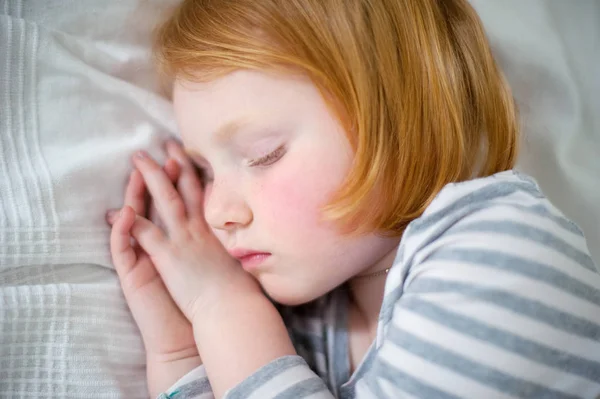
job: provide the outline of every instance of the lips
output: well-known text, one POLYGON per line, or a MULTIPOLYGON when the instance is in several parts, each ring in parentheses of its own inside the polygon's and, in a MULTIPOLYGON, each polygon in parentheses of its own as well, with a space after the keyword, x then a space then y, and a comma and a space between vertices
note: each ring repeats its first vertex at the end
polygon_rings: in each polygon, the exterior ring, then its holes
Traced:
POLYGON ((256 268, 272 255, 267 252, 263 252, 259 251, 240 248, 235 248, 228 251, 232 257, 236 258, 240 263, 245 270, 248 271, 254 270, 256 268))
POLYGON ((256 254, 263 253, 267 253, 265 252, 259 251, 241 248, 234 248, 228 251, 232 257, 237 258, 235 259, 240 259, 244 257, 249 256, 256 254))

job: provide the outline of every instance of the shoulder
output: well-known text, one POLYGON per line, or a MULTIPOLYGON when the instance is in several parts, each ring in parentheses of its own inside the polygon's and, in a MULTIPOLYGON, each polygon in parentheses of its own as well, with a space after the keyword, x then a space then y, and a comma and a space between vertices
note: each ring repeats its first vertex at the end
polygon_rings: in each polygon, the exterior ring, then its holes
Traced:
MULTIPOLYGON (((424 378, 433 385, 455 387, 455 378, 468 378, 470 389, 481 388, 482 398, 495 390, 519 395, 535 393, 543 396, 557 393, 556 387, 581 384, 598 393, 600 374, 600 277, 590 257, 581 231, 548 201, 531 178, 514 172, 505 172, 491 177, 447 186, 432 203, 423 216, 409 225, 402 240, 396 260, 388 278, 377 341, 381 356, 399 356, 428 366, 426 375, 414 375, 418 379, 424 378)), ((397 368, 403 373, 414 373, 399 361, 397 368)), ((573 388, 572 393, 584 392, 573 388)))
POLYGON ((423 216, 409 225, 402 241, 400 255, 396 261, 406 269, 401 283, 406 290, 415 290, 436 280, 436 287, 447 289, 451 286, 463 293, 469 290, 495 289, 521 296, 528 295, 539 301, 547 303, 559 293, 590 301, 596 306, 600 306, 600 276, 589 253, 584 236, 580 229, 557 209, 543 196, 534 180, 517 172, 509 171, 486 178, 447 186, 432 203, 423 216))
POLYGON ((542 194, 532 179, 514 172, 506 172, 488 178, 450 185, 444 189, 422 216, 409 225, 402 240, 394 266, 388 276, 377 336, 377 357, 373 365, 374 371, 399 381, 417 382, 436 393, 451 393, 460 397, 497 397, 500 392, 520 397, 565 397, 600 393, 600 277, 590 257, 581 231, 554 207, 542 194))
MULTIPOLYGON (((413 221, 409 226, 409 235, 414 236, 427 231, 430 227, 443 228, 474 217, 496 215, 498 219, 502 216, 524 216, 526 220, 534 219, 552 221, 559 227, 579 237, 583 236, 582 232, 573 222, 568 219, 543 195, 534 179, 526 175, 511 170, 483 178, 449 184, 444 187, 432 202, 421 217, 413 221)), ((555 226, 549 224, 550 229, 555 226)))
POLYGON ((417 256, 421 260, 436 252, 435 257, 470 262, 483 258, 489 263, 497 264, 518 258, 523 262, 530 260, 555 265, 560 268, 583 268, 597 270, 590 256, 583 233, 576 225, 562 214, 541 192, 537 184, 532 178, 514 171, 508 171, 485 178, 447 185, 432 202, 422 216, 409 225, 403 239, 407 255, 417 256))

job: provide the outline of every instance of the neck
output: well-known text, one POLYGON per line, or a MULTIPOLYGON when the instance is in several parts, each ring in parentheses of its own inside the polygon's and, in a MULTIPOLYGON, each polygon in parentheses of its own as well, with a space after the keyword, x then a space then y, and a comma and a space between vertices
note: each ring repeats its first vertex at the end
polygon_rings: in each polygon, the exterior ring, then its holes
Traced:
MULTIPOLYGON (((368 330, 373 339, 374 339, 381 307, 383 300, 385 284, 387 274, 382 274, 372 278, 366 277, 355 277, 349 281, 349 287, 351 300, 350 305, 353 308, 350 310, 356 313, 368 330)), ((371 267, 361 273, 362 276, 384 270, 392 266, 397 250, 397 242, 393 248, 371 267)))

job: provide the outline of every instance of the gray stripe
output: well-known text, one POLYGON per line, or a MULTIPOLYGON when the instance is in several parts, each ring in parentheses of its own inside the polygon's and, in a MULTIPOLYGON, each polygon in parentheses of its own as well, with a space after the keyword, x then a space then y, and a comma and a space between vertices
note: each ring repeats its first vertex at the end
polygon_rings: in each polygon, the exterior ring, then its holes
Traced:
POLYGON ((340 289, 335 290, 328 296, 330 300, 329 305, 325 310, 323 316, 326 328, 325 332, 326 350, 326 367, 327 371, 325 377, 327 383, 329 388, 336 397, 338 397, 336 376, 340 366, 336 365, 333 361, 335 357, 336 349, 335 345, 338 340, 338 335, 336 334, 335 325, 337 321, 337 310, 339 306, 340 297, 339 293, 340 289))
POLYGON ((416 234, 433 226, 449 215, 454 214, 455 218, 459 218, 481 207, 490 207, 491 203, 489 201, 510 195, 516 192, 523 192, 537 197, 541 197, 539 191, 531 184, 524 182, 512 182, 500 181, 502 182, 492 183, 465 195, 443 208, 425 217, 417 219, 411 223, 410 228, 411 234, 416 234), (481 204, 479 207, 472 204, 481 204))
POLYGON ((275 396, 274 399, 299 399, 319 392, 328 393, 327 398, 332 396, 328 390, 323 380, 317 377, 314 377, 307 380, 300 381, 288 388, 284 391, 275 396))
MULTIPOLYGON (((391 319, 394 306, 401 296, 403 292, 404 282, 410 270, 410 268, 404 256, 405 254, 405 248, 406 242, 410 238, 403 238, 399 246, 397 254, 392 266, 395 269, 402 268, 401 276, 397 279, 402 283, 391 292, 384 296, 379 316, 378 323, 382 323, 385 325, 391 319)), ((385 278, 390 279, 389 275, 385 278)))
POLYGON ((579 357, 566 352, 537 343, 533 341, 488 325, 472 318, 461 315, 417 298, 412 297, 404 300, 401 306, 446 327, 450 328, 464 335, 472 337, 544 365, 594 381, 600 381, 600 363, 579 357))
POLYGON ((373 345, 372 345, 367 352, 361 363, 361 366, 356 370, 352 376, 352 380, 340 386, 340 397, 345 398, 352 398, 352 392, 354 392, 355 387, 356 383, 364 379, 369 383, 370 383, 369 379, 365 379, 366 373, 373 373, 373 365, 377 357, 376 358, 377 351, 373 345))
POLYGON ((338 397, 341 385, 347 382, 350 378, 351 371, 350 368, 350 362, 348 350, 348 344, 349 340, 348 335, 348 303, 350 292, 344 287, 334 292, 334 300, 332 303, 334 315, 334 319, 328 327, 328 339, 332 341, 332 345, 333 353, 328 353, 327 359, 331 366, 332 373, 329 377, 331 388, 338 397))
MULTIPOLYGON (((458 397, 442 390, 427 383, 426 381, 418 379, 398 369, 392 364, 390 364, 380 359, 373 365, 372 374, 378 378, 385 379, 391 384, 412 395, 419 398, 436 399, 460 399, 458 397)), ((369 379, 369 387, 376 392, 376 398, 385 398, 386 396, 382 391, 378 383, 375 379, 369 379)))
POLYGON ((527 206, 529 205, 512 204, 508 205, 509 206, 519 210, 520 211, 536 215, 537 216, 541 216, 553 221, 561 227, 570 232, 579 236, 583 237, 584 235, 582 231, 575 223, 568 219, 559 215, 552 213, 548 207, 542 204, 533 205, 527 206))
POLYGON ((488 232, 499 233, 524 238, 535 242, 541 245, 557 250, 578 264, 583 266, 589 270, 596 271, 596 267, 591 257, 550 232, 520 222, 512 221, 477 221, 466 224, 458 225, 447 230, 447 234, 463 232, 488 232))
POLYGON ((256 390, 268 383, 269 381, 285 371, 294 367, 303 365, 308 368, 308 367, 304 359, 299 356, 285 356, 277 359, 264 366, 240 383, 229 392, 228 399, 239 399, 248 397, 256 390))
MULTIPOLYGON (((403 294, 404 290, 404 284, 401 284, 385 296, 383 300, 382 306, 380 312, 379 319, 378 323, 382 323, 385 325, 391 320, 395 306, 400 299, 403 294)), ((401 281, 405 282, 407 276, 404 276, 401 281)))
POLYGON ((544 282, 560 290, 567 292, 572 295, 600 306, 600 291, 596 288, 572 277, 565 273, 541 263, 528 260, 501 252, 493 250, 471 249, 463 249, 454 248, 450 249, 440 249, 428 258, 431 260, 442 261, 451 261, 468 263, 483 267, 488 267, 510 272, 540 281, 544 282))
POLYGON ((292 329, 292 340, 295 346, 297 345, 302 347, 311 352, 315 352, 325 354, 325 348, 323 340, 323 337, 301 331, 296 330, 292 329))
POLYGON ((484 364, 473 361, 432 343, 423 340, 409 332, 398 329, 394 326, 390 326, 388 333, 391 341, 405 350, 428 361, 462 375, 501 392, 521 397, 534 397, 574 399, 578 397, 569 395, 545 386, 510 375, 490 367, 484 364))
POLYGON ((180 387, 167 397, 175 399, 182 397, 187 398, 198 396, 207 393, 211 393, 212 389, 209 381, 207 377, 203 377, 203 378, 196 380, 190 382, 180 387))
POLYGON ((408 286, 407 293, 414 294, 453 292, 493 304, 519 314, 544 323, 568 333, 600 342, 600 325, 546 305, 538 301, 528 299, 506 291, 465 283, 456 282, 432 278, 417 278, 408 286))

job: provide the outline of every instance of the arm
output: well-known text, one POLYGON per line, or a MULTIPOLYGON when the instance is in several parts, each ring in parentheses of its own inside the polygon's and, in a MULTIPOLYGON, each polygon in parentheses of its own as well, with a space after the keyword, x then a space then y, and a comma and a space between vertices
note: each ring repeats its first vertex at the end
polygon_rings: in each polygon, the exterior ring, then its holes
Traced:
POLYGON ((275 307, 260 290, 254 280, 243 280, 237 283, 232 282, 230 289, 221 290, 216 298, 210 301, 212 305, 205 308, 200 314, 200 319, 193 322, 194 335, 199 352, 201 353, 215 393, 219 397, 223 396, 227 390, 237 385, 260 368, 279 358, 296 354, 282 319, 275 307), (248 285, 246 290, 239 285, 248 285))
POLYGON ((215 306, 202 313, 202 318, 194 323, 194 332, 199 351, 201 353, 217 397, 251 397, 255 395, 261 398, 301 398, 305 394, 317 395, 313 398, 333 398, 322 379, 313 372, 301 356, 297 355, 282 319, 272 302, 258 289, 258 285, 253 289, 243 290, 233 283, 229 291, 221 291, 221 299, 213 301, 215 306))
MULTIPOLYGON (((179 380, 191 370, 200 369, 203 364, 195 347, 193 350, 185 350, 180 353, 155 355, 147 353, 147 369, 148 387, 151 398, 157 397, 162 392, 166 392, 168 388, 176 384, 180 385, 179 380)), ((210 385, 208 387, 210 391, 210 385)))
POLYGON ((216 305, 202 312, 200 317, 194 322, 194 331, 199 350, 206 364, 195 371, 195 381, 188 385, 198 387, 196 391, 188 389, 179 390, 184 385, 180 382, 167 392, 181 392, 172 398, 196 398, 197 392, 208 392, 212 384, 216 397, 251 397, 255 395, 261 398, 301 398, 309 394, 316 398, 333 398, 322 379, 313 372, 303 358, 296 355, 283 321, 272 302, 259 291, 235 289, 236 284, 232 284, 230 293, 220 289, 223 298, 210 301, 216 305), (207 370, 211 377, 211 385, 208 384, 207 370))
MULTIPOLYGON (((397 288, 384 301, 382 312, 386 326, 378 337, 378 350, 368 377, 357 383, 357 397, 444 397, 453 398, 554 397, 558 398, 597 397, 600 389, 600 276, 590 268, 583 238, 577 230, 553 216, 554 220, 541 213, 531 214, 528 208, 505 206, 480 208, 452 224, 449 229, 413 254, 408 254, 408 275, 403 280, 400 268, 389 273, 397 288)), ((431 231, 439 232, 435 225, 431 231)))

